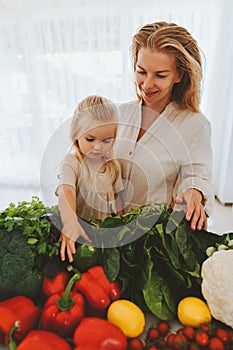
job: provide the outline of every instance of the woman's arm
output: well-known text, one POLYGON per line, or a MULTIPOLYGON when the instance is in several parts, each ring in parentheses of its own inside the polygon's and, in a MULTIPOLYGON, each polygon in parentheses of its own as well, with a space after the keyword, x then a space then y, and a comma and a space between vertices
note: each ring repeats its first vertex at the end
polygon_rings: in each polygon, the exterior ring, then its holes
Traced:
POLYGON ((206 213, 209 215, 212 211, 214 198, 212 180, 212 158, 211 135, 211 129, 209 121, 205 121, 199 128, 193 137, 191 145, 187 150, 187 154, 188 156, 186 162, 182 165, 180 173, 180 185, 177 194, 174 199, 175 204, 186 204, 186 219, 190 222, 191 228, 201 230, 202 228, 207 229, 207 220, 206 213))

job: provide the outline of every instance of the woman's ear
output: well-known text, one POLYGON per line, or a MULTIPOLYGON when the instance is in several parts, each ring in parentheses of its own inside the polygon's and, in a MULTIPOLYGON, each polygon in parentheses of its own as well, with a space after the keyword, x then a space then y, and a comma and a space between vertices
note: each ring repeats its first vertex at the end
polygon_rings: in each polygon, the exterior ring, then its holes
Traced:
POLYGON ((178 72, 177 77, 175 81, 175 83, 178 83, 182 80, 183 76, 183 71, 178 71, 177 74, 178 72))

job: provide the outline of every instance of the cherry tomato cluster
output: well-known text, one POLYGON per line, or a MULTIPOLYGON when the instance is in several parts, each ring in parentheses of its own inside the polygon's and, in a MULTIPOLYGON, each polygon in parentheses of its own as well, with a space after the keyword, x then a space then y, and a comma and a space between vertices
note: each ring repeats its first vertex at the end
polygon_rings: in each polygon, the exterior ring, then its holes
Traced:
POLYGON ((156 327, 149 328, 147 334, 145 342, 138 338, 130 339, 128 350, 133 350, 200 350, 229 350, 233 349, 233 329, 224 325, 212 322, 207 324, 203 324, 197 328, 186 326, 179 328, 175 333, 171 333, 169 323, 165 321, 159 321, 156 327))

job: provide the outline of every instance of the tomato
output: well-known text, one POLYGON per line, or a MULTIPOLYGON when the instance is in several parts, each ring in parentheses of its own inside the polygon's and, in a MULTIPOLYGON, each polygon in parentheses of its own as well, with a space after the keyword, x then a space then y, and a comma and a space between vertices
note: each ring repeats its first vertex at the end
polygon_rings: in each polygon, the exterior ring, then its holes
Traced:
POLYGON ((212 350, 224 350, 224 346, 223 342, 218 338, 214 337, 210 339, 209 345, 209 349, 212 350))
POLYGON ((144 346, 142 340, 138 338, 134 338, 129 341, 128 350, 143 350, 144 346))
POLYGON ((208 333, 210 328, 210 323, 204 323, 200 325, 200 329, 205 332, 208 333))
POLYGON ((204 332, 205 332, 210 336, 214 335, 215 333, 216 326, 214 324, 208 323, 203 323, 205 324, 200 325, 200 329, 204 332))
POLYGON ((186 337, 188 340, 192 340, 194 337, 195 331, 193 327, 187 326, 183 328, 183 333, 186 337))
POLYGON ((159 332, 162 336, 166 336, 169 332, 170 328, 170 324, 169 326, 168 322, 164 321, 160 321, 157 325, 157 328, 159 332))
POLYGON ((175 335, 176 334, 172 333, 168 335, 166 339, 167 344, 170 348, 171 347, 174 345, 174 339, 175 335))
POLYGON ((222 329, 219 329, 216 331, 216 335, 222 342, 223 343, 225 344, 229 342, 230 338, 229 334, 226 330, 222 329))
POLYGON ((175 332, 180 335, 184 335, 184 328, 180 328, 175 332))
POLYGON ((203 332, 197 332, 195 335, 195 339, 198 344, 203 347, 208 345, 209 341, 209 338, 207 333, 203 332))
POLYGON ((196 343, 193 343, 193 342, 189 344, 188 349, 189 350, 200 350, 200 346, 196 343))
POLYGON ((177 334, 177 332, 174 336, 173 343, 173 348, 178 350, 182 350, 184 347, 186 343, 187 345, 187 338, 183 335, 177 334))
POLYGON ((159 338, 160 337, 160 333, 159 333, 158 329, 152 327, 148 329, 147 338, 149 341, 153 341, 159 338))

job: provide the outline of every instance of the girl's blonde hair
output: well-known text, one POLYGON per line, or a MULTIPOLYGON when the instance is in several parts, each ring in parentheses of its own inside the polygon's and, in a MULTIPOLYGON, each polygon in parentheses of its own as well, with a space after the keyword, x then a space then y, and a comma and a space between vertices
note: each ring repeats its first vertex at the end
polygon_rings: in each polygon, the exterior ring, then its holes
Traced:
MULTIPOLYGON (((98 126, 113 124, 116 128, 115 137, 117 133, 117 124, 118 120, 117 115, 117 110, 113 103, 109 100, 105 98, 100 96, 93 95, 87 97, 80 102, 75 110, 71 124, 71 129, 70 134, 75 152, 78 159, 80 163, 84 160, 84 156, 80 151, 78 144, 78 138, 89 130, 90 130, 98 126)), ((106 159, 106 174, 110 177, 112 184, 115 184, 117 180, 121 177, 121 170, 119 162, 114 158, 113 151, 113 147, 108 155, 108 159, 106 159)), ((88 168, 83 161, 82 166, 82 170, 86 172, 90 175, 88 168)), ((87 174, 83 174, 84 178, 87 174)))
MULTIPOLYGON (((187 107, 195 112, 199 112, 200 96, 200 88, 202 77, 202 64, 200 52, 196 41, 186 29, 174 23, 158 22, 147 24, 140 28, 133 38, 132 47, 132 54, 134 70, 135 72, 139 53, 140 48, 156 49, 163 52, 170 52, 174 54, 176 59, 177 69, 182 75, 182 80, 174 85, 172 93, 171 99, 175 101, 182 107, 187 107)), ((137 97, 141 100, 141 96, 137 91, 137 97)))

